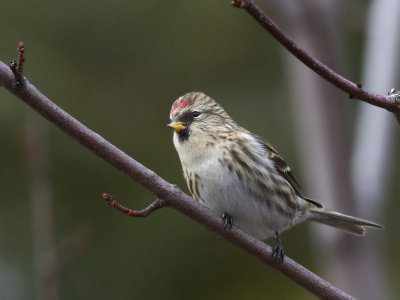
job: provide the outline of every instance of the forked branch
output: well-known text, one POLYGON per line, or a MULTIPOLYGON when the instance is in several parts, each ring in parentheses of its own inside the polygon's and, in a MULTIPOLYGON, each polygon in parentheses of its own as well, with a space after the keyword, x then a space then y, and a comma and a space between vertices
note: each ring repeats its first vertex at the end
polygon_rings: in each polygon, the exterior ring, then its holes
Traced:
POLYGON ((22 78, 24 84, 16 84, 18 80, 8 66, 0 61, 0 84, 27 104, 49 121, 101 158, 149 190, 162 202, 157 202, 143 211, 134 213, 129 213, 129 209, 123 207, 107 197, 115 207, 132 215, 144 216, 162 205, 169 206, 179 211, 211 230, 220 234, 226 239, 266 264, 277 269, 288 277, 314 294, 318 297, 326 299, 353 299, 352 297, 289 258, 285 256, 285 261, 277 267, 275 259, 271 256, 272 248, 268 245, 254 238, 233 225, 231 230, 223 231, 223 225, 222 218, 212 211, 181 191, 178 187, 169 183, 97 134, 86 127, 80 122, 64 111, 42 94, 26 79, 22 78))
POLYGON ((124 206, 119 203, 110 195, 106 193, 103 193, 103 198, 106 202, 107 204, 116 208, 129 216, 138 217, 146 217, 151 213, 157 210, 166 206, 165 202, 159 199, 157 199, 144 209, 139 211, 135 210, 133 210, 124 206))
POLYGON ((231 4, 236 7, 245 9, 258 23, 274 37, 277 41, 302 62, 323 78, 345 92, 349 94, 350 98, 355 98, 376 106, 383 108, 395 114, 396 118, 400 125, 400 104, 394 97, 390 97, 377 94, 362 88, 360 84, 357 84, 343 77, 312 56, 306 51, 303 49, 292 39, 276 24, 255 4, 253 0, 233 0, 231 4))

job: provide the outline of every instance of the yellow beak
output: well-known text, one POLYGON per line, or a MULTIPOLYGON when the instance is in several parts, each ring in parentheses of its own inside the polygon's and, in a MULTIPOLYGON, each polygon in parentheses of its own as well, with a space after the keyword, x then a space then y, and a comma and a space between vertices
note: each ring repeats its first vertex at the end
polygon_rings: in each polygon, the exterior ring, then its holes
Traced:
POLYGON ((181 122, 176 122, 174 121, 168 124, 167 125, 167 126, 172 128, 178 133, 182 131, 187 129, 187 127, 185 123, 181 122))

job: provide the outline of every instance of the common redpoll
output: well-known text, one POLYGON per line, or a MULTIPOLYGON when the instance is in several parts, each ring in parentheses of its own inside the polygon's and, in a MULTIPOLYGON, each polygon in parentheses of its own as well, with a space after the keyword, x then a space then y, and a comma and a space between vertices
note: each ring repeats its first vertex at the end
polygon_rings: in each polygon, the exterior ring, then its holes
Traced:
POLYGON ((174 129, 173 141, 181 162, 185 179, 193 197, 222 216, 225 222, 225 228, 232 223, 260 240, 265 240, 275 234, 278 242, 272 251, 277 261, 282 261, 284 256, 278 235, 285 230, 299 223, 306 221, 314 221, 335 227, 357 235, 364 235, 366 226, 383 228, 375 223, 335 212, 325 210, 321 204, 304 196, 290 169, 274 148, 263 139, 236 124, 217 102, 203 93, 193 92, 180 97, 173 103, 170 113, 171 123, 167 125, 174 129))

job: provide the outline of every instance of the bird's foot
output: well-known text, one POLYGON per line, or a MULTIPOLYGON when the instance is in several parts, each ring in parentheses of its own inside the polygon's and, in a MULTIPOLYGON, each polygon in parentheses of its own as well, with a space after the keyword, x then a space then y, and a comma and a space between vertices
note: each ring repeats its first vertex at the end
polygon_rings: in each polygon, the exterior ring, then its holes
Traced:
POLYGON ((272 255, 275 258, 277 266, 278 265, 282 263, 283 263, 285 254, 284 253, 284 249, 281 243, 278 231, 276 231, 276 236, 277 244, 273 247, 271 256, 272 255))
POLYGON ((232 229, 233 221, 232 217, 226 213, 223 213, 222 218, 224 222, 224 226, 223 230, 224 232, 229 225, 229 229, 232 229))
POLYGON ((284 261, 284 249, 282 245, 278 243, 274 246, 272 251, 272 255, 275 259, 276 260, 276 264, 278 265, 284 261))

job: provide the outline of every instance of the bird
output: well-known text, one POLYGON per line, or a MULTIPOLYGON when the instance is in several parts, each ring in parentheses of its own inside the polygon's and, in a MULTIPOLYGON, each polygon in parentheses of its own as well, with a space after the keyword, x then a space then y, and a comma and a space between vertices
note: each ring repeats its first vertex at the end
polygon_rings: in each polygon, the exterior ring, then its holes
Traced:
POLYGON ((176 99, 172 105, 170 112, 170 118, 171 122, 167 125, 173 129, 173 142, 181 163, 185 180, 193 198, 209 208, 221 216, 224 223, 224 230, 236 226, 258 239, 263 241, 275 235, 277 243, 272 249, 272 254, 278 263, 283 262, 285 254, 280 238, 281 233, 297 224, 307 221, 311 221, 328 225, 356 235, 365 235, 365 226, 383 228, 380 224, 332 211, 325 210, 322 204, 304 196, 290 168, 274 148, 264 139, 239 126, 215 100, 201 92, 190 92, 176 99))

